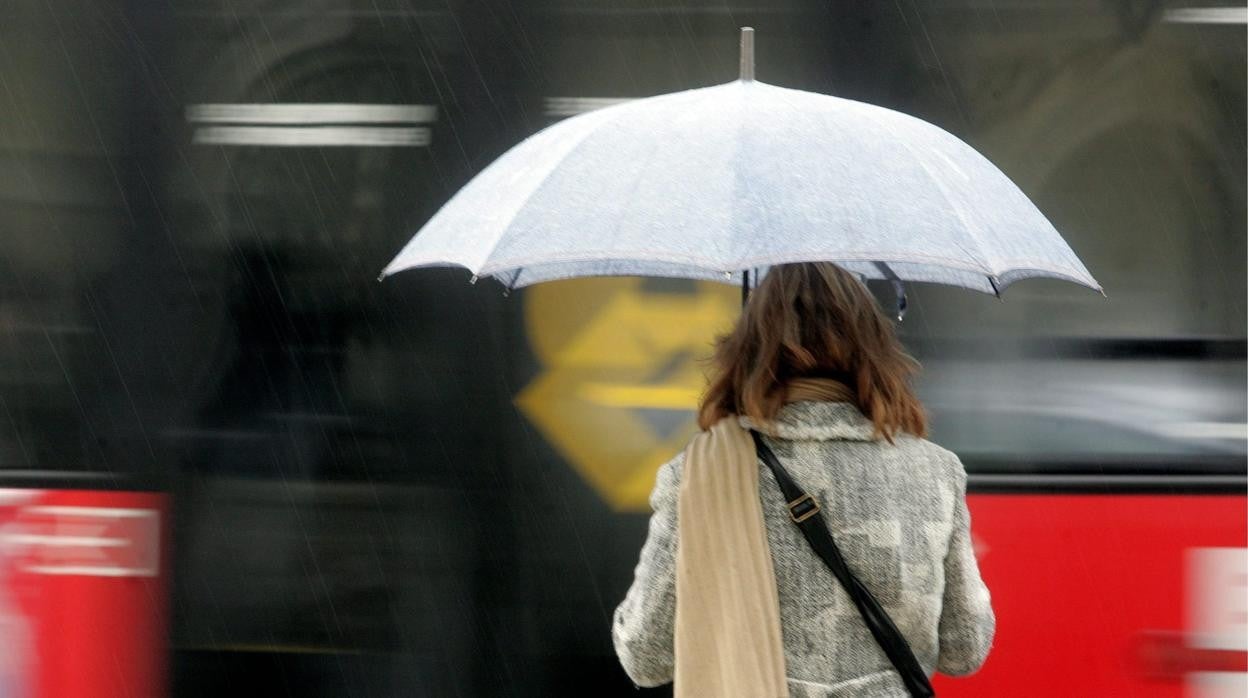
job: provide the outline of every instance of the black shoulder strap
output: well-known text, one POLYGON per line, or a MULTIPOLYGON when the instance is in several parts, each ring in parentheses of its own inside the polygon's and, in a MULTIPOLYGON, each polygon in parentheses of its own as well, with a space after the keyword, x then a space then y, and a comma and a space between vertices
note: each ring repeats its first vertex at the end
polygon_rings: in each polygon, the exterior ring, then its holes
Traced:
POLYGON ((912 696, 927 698, 935 695, 927 676, 904 638, 871 593, 848 568, 822 517, 818 503, 797 484, 783 467, 773 452, 765 444, 757 431, 751 431, 759 455, 770 468, 787 501, 791 519, 795 522, 813 549, 834 574, 852 598, 870 631, 895 667, 912 696))

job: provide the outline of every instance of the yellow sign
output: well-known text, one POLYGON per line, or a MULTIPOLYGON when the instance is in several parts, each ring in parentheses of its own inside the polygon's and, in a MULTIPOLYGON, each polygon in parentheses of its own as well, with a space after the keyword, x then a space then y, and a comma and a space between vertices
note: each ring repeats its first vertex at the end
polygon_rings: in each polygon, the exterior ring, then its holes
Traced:
POLYGON ((516 397, 517 404, 546 437, 615 510, 648 511, 647 499, 658 467, 678 453, 697 430, 693 414, 705 385, 706 363, 714 336, 728 330, 739 313, 739 290, 715 282, 651 282, 638 278, 587 278, 535 285, 525 291, 525 321, 529 340, 544 371, 516 397))

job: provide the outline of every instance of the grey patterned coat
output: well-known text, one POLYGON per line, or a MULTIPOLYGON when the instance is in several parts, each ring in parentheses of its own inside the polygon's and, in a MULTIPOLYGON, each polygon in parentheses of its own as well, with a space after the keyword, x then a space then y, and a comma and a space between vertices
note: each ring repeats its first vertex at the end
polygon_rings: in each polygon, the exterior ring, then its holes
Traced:
MULTIPOLYGON (((995 616, 971 546, 970 519, 965 502, 966 473, 957 455, 927 440, 907 435, 895 436, 895 445, 871 440, 871 422, 849 402, 808 402, 788 403, 778 415, 774 433, 763 438, 801 486, 816 498, 845 561, 885 608, 927 671, 961 676, 976 671, 986 659, 995 633, 995 616)), ((788 683, 792 698, 888 697, 908 695, 890 662, 867 629, 848 595, 789 519, 782 494, 768 468, 760 462, 760 493, 778 587, 788 683)), ((615 649, 627 674, 638 686, 655 686, 672 681, 677 499, 684 452, 660 468, 650 501, 653 513, 632 586, 614 614, 612 632, 615 649)), ((755 428, 748 418, 740 418, 746 428, 755 428)))

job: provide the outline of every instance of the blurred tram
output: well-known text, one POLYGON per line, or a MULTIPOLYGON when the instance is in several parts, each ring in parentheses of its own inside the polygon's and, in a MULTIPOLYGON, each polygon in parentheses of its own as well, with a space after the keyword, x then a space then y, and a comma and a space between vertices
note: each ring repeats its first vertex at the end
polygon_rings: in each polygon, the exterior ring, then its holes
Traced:
MULTIPOLYGON (((1135 347, 1130 343, 1084 342, 1079 350, 1100 359, 1044 359, 1018 370, 1031 374, 1048 362, 1056 375, 1021 382, 1032 387, 1014 394, 1020 405, 986 405, 997 414, 971 417, 951 404, 942 412, 939 397, 928 401, 939 429, 964 418, 990 421, 997 437, 1017 428, 1033 441, 1008 454, 992 453, 992 436, 959 447, 948 431, 937 434, 961 454, 971 473, 968 485, 975 547, 999 620, 995 651, 984 668, 971 678, 938 683, 954 695, 1042 695, 1229 696, 1243 693, 1248 654, 1244 645, 1248 558, 1242 448, 1229 426, 1242 415, 1243 343, 1167 342, 1154 340, 1135 347), (1054 383, 1080 387, 1069 394, 1096 398, 1083 407, 1068 403, 1058 412, 1045 400, 1054 383)), ((961 369, 982 376, 991 363, 961 369)))
POLYGON ((453 268, 406 272, 377 284, 377 271, 457 188, 504 150, 543 126, 609 103, 734 79, 737 27, 757 28, 759 80, 883 104, 942 125, 990 157, 1034 199, 1106 289, 1108 298, 1057 281, 1025 280, 996 297, 916 284, 899 335, 925 369, 916 386, 932 417, 932 439, 958 453, 968 468, 974 541, 999 619, 996 647, 979 674, 935 683, 942 696, 1243 696, 1248 675, 1248 560, 1245 183, 1245 26, 1240 9, 1167 2, 822 3, 622 2, 263 3, 245 8, 195 1, 161 4, 85 0, 70 14, 37 2, 9 12, 0 24, 0 261, 0 695, 24 698, 133 695, 488 696, 637 695, 610 648, 610 614, 632 579, 656 468, 688 443, 709 340, 734 319, 740 292, 723 285, 656 279, 588 279, 550 283, 510 293, 453 268))

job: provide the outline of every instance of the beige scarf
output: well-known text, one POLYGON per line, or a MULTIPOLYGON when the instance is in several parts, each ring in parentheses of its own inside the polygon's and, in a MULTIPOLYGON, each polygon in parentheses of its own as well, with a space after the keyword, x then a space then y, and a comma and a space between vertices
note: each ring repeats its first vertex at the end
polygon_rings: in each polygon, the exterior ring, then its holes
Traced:
MULTIPOLYGON (((674 697, 788 698, 776 581, 759 496, 759 468, 753 439, 734 414, 693 438, 686 452, 679 493, 676 586, 674 697)), ((854 401, 853 392, 843 383, 829 379, 798 379, 786 385, 785 403, 802 400, 854 401)), ((782 506, 781 502, 769 502, 767 506, 782 506)))

